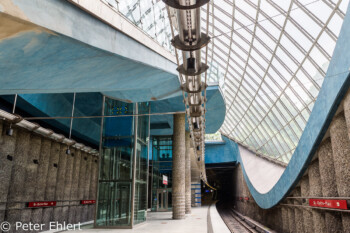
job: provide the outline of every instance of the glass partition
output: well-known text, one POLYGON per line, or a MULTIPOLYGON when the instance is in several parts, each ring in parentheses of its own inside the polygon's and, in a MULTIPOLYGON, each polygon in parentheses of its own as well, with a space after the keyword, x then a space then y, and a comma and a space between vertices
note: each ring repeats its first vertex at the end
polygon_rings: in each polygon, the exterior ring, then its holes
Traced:
POLYGON ((168 201, 167 205, 161 205, 163 206, 167 206, 168 210, 172 208, 172 201, 171 197, 172 187, 172 136, 153 136, 152 139, 152 211, 159 211, 159 205, 162 200, 167 200, 168 201), (167 194, 167 198, 159 199, 159 191, 164 192, 165 190, 167 194), (168 185, 163 184, 163 175, 167 176, 168 180, 168 185))
MULTIPOLYGON (((147 193, 148 169, 148 152, 149 130, 149 114, 144 116, 138 116, 138 125, 136 153, 135 186, 135 197, 134 201, 135 205, 134 212, 134 225, 146 220, 147 206, 147 193)), ((149 113, 149 103, 138 103, 138 112, 140 115, 149 113)))
POLYGON ((96 220, 95 227, 122 228, 130 228, 134 225, 146 220, 147 203, 148 149, 149 115, 136 116, 139 114, 148 113, 149 109, 149 103, 137 103, 139 104, 126 103, 105 97, 104 109, 103 128, 101 137, 99 181, 96 220))

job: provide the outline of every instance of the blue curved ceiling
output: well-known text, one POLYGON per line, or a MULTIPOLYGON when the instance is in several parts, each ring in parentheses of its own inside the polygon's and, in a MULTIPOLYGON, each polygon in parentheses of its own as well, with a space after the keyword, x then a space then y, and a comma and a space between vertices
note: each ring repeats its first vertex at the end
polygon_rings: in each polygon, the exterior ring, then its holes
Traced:
MULTIPOLYGON (((0 11, 1 31, 6 33, 0 35, 0 95, 20 94, 19 108, 25 108, 30 115, 47 117, 64 116, 70 116, 72 101, 72 93, 76 92, 81 106, 77 106, 76 114, 80 116, 99 115, 101 108, 101 94, 127 102, 139 102, 152 101, 152 112, 167 112, 184 111, 183 99, 175 64, 147 47, 65 1, 48 0, 44 2, 35 0, 31 2, 20 0, 9 0, 16 11, 11 12, 0 2, 0 11)), ((217 85, 208 88, 207 97, 206 132, 215 133, 223 123, 225 115, 225 102, 217 85)), ((85 119, 75 121, 74 125, 76 134, 86 135, 88 141, 95 143, 99 138, 99 120, 85 119)), ((152 116, 152 122, 158 123, 167 122, 171 128, 165 129, 159 129, 153 132, 163 135, 172 134, 172 116, 168 115, 152 116)), ((66 131, 69 127, 69 119, 59 120, 49 120, 50 124, 55 125, 66 131)), ((8 102, 12 102, 12 97, 5 97, 8 102)))

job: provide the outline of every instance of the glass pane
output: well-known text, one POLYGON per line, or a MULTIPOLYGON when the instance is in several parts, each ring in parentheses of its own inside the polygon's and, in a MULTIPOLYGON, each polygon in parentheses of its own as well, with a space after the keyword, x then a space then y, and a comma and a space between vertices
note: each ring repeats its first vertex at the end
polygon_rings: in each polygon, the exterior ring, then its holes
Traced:
MULTIPOLYGON (((134 213, 134 224, 140 223, 146 220, 147 206, 147 194, 148 190, 147 188, 148 168, 148 152, 149 130, 149 118, 151 118, 148 115, 144 116, 138 116, 138 126, 136 154, 136 168, 135 175, 136 173, 135 182, 135 189, 134 206, 135 204, 134 213)), ((138 114, 143 114, 149 112, 149 103, 138 103, 138 114)))
POLYGON ((134 131, 134 122, 132 116, 122 117, 118 117, 124 115, 129 115, 133 113, 133 104, 125 103, 112 99, 106 98, 105 105, 105 115, 110 117, 104 118, 101 152, 98 198, 97 205, 97 211, 96 226, 130 226, 131 222, 132 178, 133 159, 134 131))

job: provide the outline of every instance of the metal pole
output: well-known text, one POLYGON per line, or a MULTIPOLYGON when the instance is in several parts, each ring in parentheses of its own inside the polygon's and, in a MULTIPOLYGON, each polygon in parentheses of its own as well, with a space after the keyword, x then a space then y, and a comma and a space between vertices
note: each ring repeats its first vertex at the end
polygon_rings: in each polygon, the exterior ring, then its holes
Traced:
MULTIPOLYGON (((70 118, 77 119, 81 119, 100 118, 109 118, 124 117, 139 116, 158 115, 170 115, 187 113, 184 111, 179 111, 175 112, 171 112, 155 113, 134 114, 122 115, 111 115, 103 116, 105 115, 95 116, 86 116, 68 117, 64 117, 60 116, 56 117, 26 117, 22 119, 26 120, 40 120, 59 119, 72 119, 70 118)), ((216 109, 212 109, 210 110, 214 110, 216 109)))
MULTIPOLYGON (((69 135, 69 139, 71 139, 72 129, 73 124, 73 120, 75 105, 76 93, 74 93, 73 96, 72 109, 70 123, 69 135)), ((70 146, 68 145, 66 152, 67 155, 70 154, 70 146)))
POLYGON ((138 124, 138 115, 137 117, 138 111, 138 103, 135 103, 135 110, 136 114, 134 118, 134 140, 133 167, 132 186, 132 196, 131 201, 132 199, 131 212, 131 227, 135 226, 134 225, 134 220, 135 202, 136 176, 136 166, 137 148, 137 142, 138 124))
MULTIPOLYGON (((12 122, 11 122, 9 127, 6 131, 6 133, 8 136, 12 136, 13 135, 12 122)), ((16 104, 18 95, 16 94, 15 94, 13 106, 12 113, 13 115, 15 112, 16 104)))
POLYGON ((72 128, 73 124, 73 119, 75 106, 76 94, 75 92, 73 95, 72 111, 71 114, 70 129, 69 135, 69 139, 71 139, 72 128))
POLYGON ((16 105, 18 94, 15 94, 13 107, 12 114, 16 113, 15 112, 16 105))
MULTIPOLYGON (((94 226, 96 229, 97 225, 96 223, 97 219, 98 203, 99 198, 99 194, 98 189, 99 191, 99 181, 100 177, 101 163, 102 151, 103 135, 104 119, 102 116, 101 121, 100 137, 99 150, 99 156, 100 154, 98 161, 99 162, 97 172, 97 180, 96 197, 95 211, 94 220, 94 226)), ((104 115, 105 107, 105 96, 103 96, 102 105, 102 113, 100 114, 104 115)))
MULTIPOLYGON (((146 196, 146 212, 147 214, 148 204, 148 195, 149 191, 148 193, 149 181, 149 158, 150 142, 150 115, 147 117, 149 118, 148 121, 148 138, 147 155, 147 178, 146 191, 147 189, 146 196)), ((150 103, 149 108, 149 114, 151 110, 151 102, 148 103, 150 103)))

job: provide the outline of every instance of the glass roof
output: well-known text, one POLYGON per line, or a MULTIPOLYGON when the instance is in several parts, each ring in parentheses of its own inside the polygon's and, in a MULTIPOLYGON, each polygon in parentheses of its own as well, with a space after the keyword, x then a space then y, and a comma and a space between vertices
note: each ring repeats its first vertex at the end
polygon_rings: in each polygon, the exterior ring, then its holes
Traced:
MULTIPOLYGON (((207 20, 207 6, 201 7, 202 31, 206 32, 207 22, 209 22, 209 35, 213 38, 208 47, 209 82, 219 82, 223 92, 226 103, 226 118, 220 130, 222 134, 246 146, 256 152, 284 162, 288 163, 298 143, 306 124, 321 86, 339 34, 349 0, 216 0, 211 0, 209 4, 209 17, 207 20)), ((107 0, 110 4, 164 47, 171 51, 175 51, 170 43, 171 35, 169 20, 165 4, 160 0, 107 0)), ((202 52, 204 62, 206 52, 202 52)))

